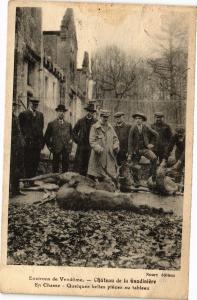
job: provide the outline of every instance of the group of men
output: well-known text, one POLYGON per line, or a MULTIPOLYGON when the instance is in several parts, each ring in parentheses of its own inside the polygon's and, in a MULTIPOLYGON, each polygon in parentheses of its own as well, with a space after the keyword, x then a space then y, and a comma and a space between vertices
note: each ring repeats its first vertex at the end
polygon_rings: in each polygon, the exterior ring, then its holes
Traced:
MULTIPOLYGON (((37 173, 40 157, 41 150, 46 146, 53 155, 53 172, 59 172, 61 162, 61 171, 66 172, 69 168, 70 155, 74 141, 77 146, 74 162, 74 170, 82 175, 87 176, 101 181, 107 177, 116 178, 119 167, 127 162, 135 164, 138 164, 142 156, 146 157, 150 162, 150 175, 154 181, 156 177, 156 171, 158 162, 165 164, 176 145, 174 168, 178 169, 182 171, 184 166, 185 133, 183 127, 177 128, 174 135, 169 125, 164 122, 164 115, 161 113, 155 113, 155 122, 150 126, 146 124, 147 119, 145 115, 140 112, 133 114, 134 124, 131 125, 124 122, 124 112, 118 112, 114 114, 115 125, 113 127, 109 121, 110 112, 106 110, 100 110, 98 119, 94 103, 90 103, 84 108, 87 112, 85 116, 77 121, 73 129, 70 123, 65 120, 65 113, 67 109, 63 104, 59 104, 56 108, 57 116, 53 121, 48 124, 45 134, 43 134, 44 122, 44 117, 42 113, 37 110, 39 101, 32 97, 29 102, 29 106, 27 110, 21 112, 17 118, 15 112, 16 102, 13 103, 12 130, 10 175, 11 191, 13 195, 20 193, 19 188, 19 178, 24 177, 29 178, 34 177, 37 173)), ((139 180, 138 175, 134 174, 135 185, 139 184, 139 180)))

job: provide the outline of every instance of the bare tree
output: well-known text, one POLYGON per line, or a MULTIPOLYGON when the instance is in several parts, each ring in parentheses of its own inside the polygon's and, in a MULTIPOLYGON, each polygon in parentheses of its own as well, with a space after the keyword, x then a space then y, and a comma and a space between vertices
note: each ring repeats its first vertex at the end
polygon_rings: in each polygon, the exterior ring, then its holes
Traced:
MULTIPOLYGON (((185 99, 186 97, 187 68, 187 27, 184 16, 177 16, 174 12, 169 16, 163 16, 160 34, 155 35, 154 40, 157 44, 157 49, 160 57, 148 60, 149 65, 152 66, 153 74, 158 80, 158 81, 164 100, 167 96, 170 100, 179 99, 185 99)), ((144 31, 149 35, 149 32, 144 31)))
POLYGON ((97 98, 100 95, 104 96, 108 92, 116 98, 120 99, 128 95, 136 78, 136 74, 135 73, 137 62, 133 61, 124 51, 120 49, 116 46, 112 45, 98 50, 93 54, 91 66, 92 66, 92 74, 93 78, 96 83, 97 87, 97 98))

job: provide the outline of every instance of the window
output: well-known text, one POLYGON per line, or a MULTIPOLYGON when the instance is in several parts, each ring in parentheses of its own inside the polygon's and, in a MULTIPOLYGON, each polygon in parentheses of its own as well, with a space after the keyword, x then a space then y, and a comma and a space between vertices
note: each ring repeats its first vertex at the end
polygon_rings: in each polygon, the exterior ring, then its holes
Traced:
POLYGON ((48 97, 48 78, 49 77, 45 76, 45 80, 44 89, 44 98, 47 99, 48 97))
POLYGON ((32 87, 33 87, 34 83, 34 64, 32 62, 28 61, 27 66, 27 84, 32 87))

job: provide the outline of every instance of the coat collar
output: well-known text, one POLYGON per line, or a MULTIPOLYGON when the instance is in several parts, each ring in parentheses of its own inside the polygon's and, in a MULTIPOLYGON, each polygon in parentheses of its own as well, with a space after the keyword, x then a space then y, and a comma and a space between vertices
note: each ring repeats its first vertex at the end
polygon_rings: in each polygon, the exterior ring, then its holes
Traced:
MULTIPOLYGON (((102 131, 105 131, 100 121, 99 121, 95 124, 95 128, 98 128, 96 129, 101 128, 102 131)), ((112 126, 109 122, 108 125, 108 129, 112 129, 112 126)))
POLYGON ((124 121, 120 124, 116 124, 115 127, 122 127, 126 125, 126 123, 124 121))

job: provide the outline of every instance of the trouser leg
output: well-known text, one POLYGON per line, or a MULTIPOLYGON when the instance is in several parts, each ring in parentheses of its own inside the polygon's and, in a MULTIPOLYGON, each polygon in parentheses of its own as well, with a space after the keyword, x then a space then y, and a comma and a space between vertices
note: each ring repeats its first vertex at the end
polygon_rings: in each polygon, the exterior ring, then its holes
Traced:
POLYGON ((150 176, 152 176, 152 179, 155 180, 156 178, 157 162, 157 158, 153 151, 146 149, 144 150, 140 150, 140 154, 144 156, 146 158, 150 160, 150 176))
POLYGON ((10 179, 11 191, 12 195, 17 194, 19 191, 19 180, 20 178, 17 166, 17 162, 12 159, 11 158, 10 171, 10 179))
POLYGON ((63 149, 61 155, 62 153, 62 172, 66 172, 68 171, 69 163, 69 152, 65 149, 63 149))
POLYGON ((35 174, 36 167, 38 164, 38 162, 35 162, 35 160, 37 157, 37 155, 35 155, 35 149, 33 149, 30 147, 25 147, 24 156, 24 160, 25 176, 26 178, 30 178, 36 175, 35 174))
POLYGON ((139 184, 140 180, 139 164, 139 163, 141 156, 139 155, 134 155, 132 159, 133 165, 132 164, 131 168, 133 179, 135 184, 139 184))
POLYGON ((76 154, 75 165, 75 171, 79 173, 81 175, 86 176, 87 174, 89 162, 91 152, 91 148, 86 148, 82 149, 79 149, 76 154))
POLYGON ((58 173, 59 171, 59 167, 60 157, 60 153, 53 153, 53 160, 52 164, 53 170, 54 173, 58 173))
POLYGON ((32 177, 36 176, 38 168, 38 167, 40 160, 40 149, 32 149, 32 177))

